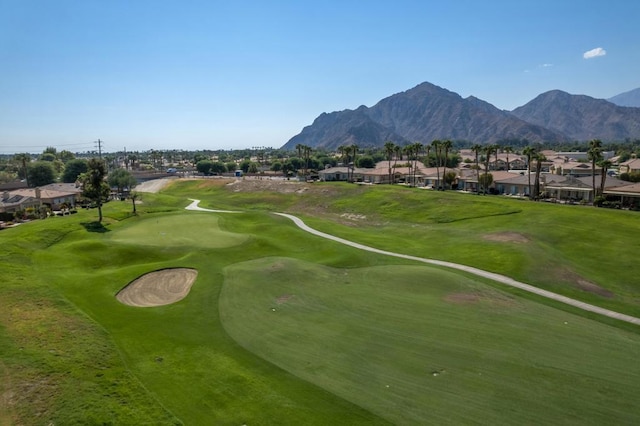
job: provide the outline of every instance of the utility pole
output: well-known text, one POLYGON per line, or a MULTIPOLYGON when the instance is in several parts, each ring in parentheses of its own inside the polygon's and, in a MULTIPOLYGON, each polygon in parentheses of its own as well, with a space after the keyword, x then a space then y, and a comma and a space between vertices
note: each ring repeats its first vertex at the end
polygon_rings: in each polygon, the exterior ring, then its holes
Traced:
POLYGON ((99 158, 102 159, 101 152, 101 148, 102 142, 99 138, 96 143, 97 143, 98 148, 99 158))

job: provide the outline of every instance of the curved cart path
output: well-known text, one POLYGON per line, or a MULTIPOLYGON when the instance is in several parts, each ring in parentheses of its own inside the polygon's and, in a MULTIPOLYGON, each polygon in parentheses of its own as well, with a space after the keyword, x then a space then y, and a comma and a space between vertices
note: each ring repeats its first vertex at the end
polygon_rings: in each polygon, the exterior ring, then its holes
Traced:
MULTIPOLYGON (((273 213, 275 214, 290 219, 301 229, 314 235, 324 238, 359 249, 371 252, 445 267, 473 274, 550 299, 591 312, 637 325, 640 325, 640 318, 638 318, 579 301, 574 299, 520 282, 503 275, 482 270, 477 268, 455 263, 419 257, 387 251, 368 246, 334 236, 314 229, 305 224, 302 220, 295 216, 284 213, 273 213)), ((214 210, 198 207, 199 200, 191 200, 193 201, 186 209, 191 210, 206 211, 222 213, 240 213, 236 211, 214 210)))

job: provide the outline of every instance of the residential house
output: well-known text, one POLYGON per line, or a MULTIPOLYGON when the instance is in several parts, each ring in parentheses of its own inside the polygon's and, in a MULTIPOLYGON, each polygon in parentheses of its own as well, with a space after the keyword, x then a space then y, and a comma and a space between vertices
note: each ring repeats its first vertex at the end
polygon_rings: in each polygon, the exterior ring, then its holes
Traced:
MULTIPOLYGON (((492 172, 494 179, 493 186, 498 194, 517 196, 529 196, 530 193, 529 188, 529 177, 527 173, 520 173, 492 172)), ((532 173, 530 178, 531 184, 531 188, 533 188, 535 184, 535 174, 532 173)), ((543 181, 545 176, 540 176, 543 181)))
POLYGON ((564 176, 549 174, 544 186, 544 191, 547 197, 563 201, 577 202, 582 201, 590 201, 593 190, 592 185, 586 183, 582 180, 570 175, 564 176))
POLYGON ((619 169, 620 173, 640 173, 640 159, 636 158, 634 158, 620 164, 619 169))
POLYGON ((631 206, 636 208, 640 207, 640 183, 631 183, 622 186, 612 187, 608 187, 604 190, 604 194, 608 199, 613 198, 619 199, 624 206, 631 206))
POLYGON ((8 213, 12 214, 18 211, 24 211, 31 208, 38 209, 41 204, 40 200, 34 197, 6 191, 4 191, 0 200, 0 213, 8 213))

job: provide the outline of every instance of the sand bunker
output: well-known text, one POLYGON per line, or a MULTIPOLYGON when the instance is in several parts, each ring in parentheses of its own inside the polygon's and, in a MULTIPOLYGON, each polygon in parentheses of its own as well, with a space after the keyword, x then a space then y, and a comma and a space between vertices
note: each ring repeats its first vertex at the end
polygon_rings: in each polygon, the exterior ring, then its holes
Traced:
POLYGON ((121 303, 138 307, 151 307, 171 304, 183 299, 189 292, 198 274, 197 270, 185 268, 174 268, 156 271, 143 275, 129 284, 119 292, 117 293, 116 297, 121 303))

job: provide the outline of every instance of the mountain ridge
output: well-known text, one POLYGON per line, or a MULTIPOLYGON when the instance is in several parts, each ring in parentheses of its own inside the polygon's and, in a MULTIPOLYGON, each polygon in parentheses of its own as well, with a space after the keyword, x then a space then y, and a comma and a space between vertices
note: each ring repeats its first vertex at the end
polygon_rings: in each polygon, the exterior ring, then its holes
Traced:
POLYGON ((474 96, 463 98, 458 94, 428 82, 423 82, 410 89, 385 97, 371 107, 362 105, 354 110, 348 109, 322 114, 286 143, 282 149, 294 149, 296 145, 303 144, 316 148, 335 149, 339 146, 355 144, 361 147, 380 147, 390 140, 401 146, 417 141, 427 142, 436 139, 448 139, 482 144, 493 143, 503 140, 526 140, 530 142, 549 142, 554 143, 572 140, 585 140, 596 138, 606 140, 624 139, 628 137, 640 137, 640 108, 619 107, 605 100, 592 98, 585 95, 572 95, 560 90, 545 92, 526 104, 511 111, 500 110, 490 103, 474 96))

